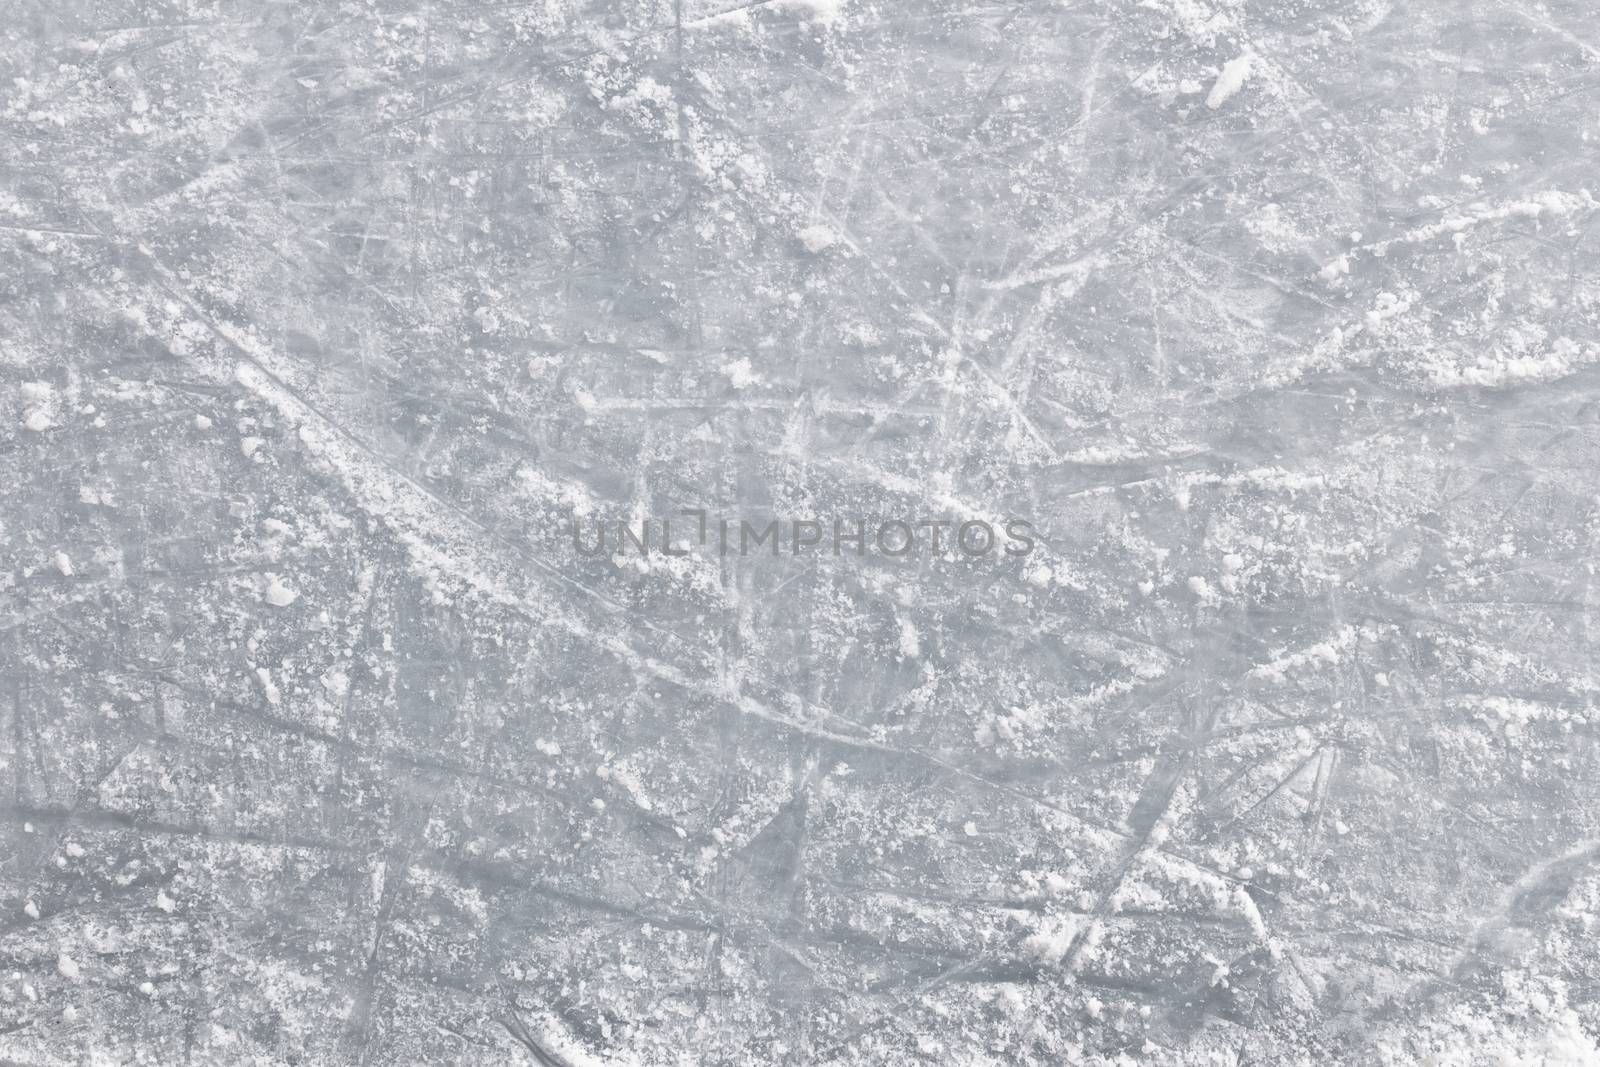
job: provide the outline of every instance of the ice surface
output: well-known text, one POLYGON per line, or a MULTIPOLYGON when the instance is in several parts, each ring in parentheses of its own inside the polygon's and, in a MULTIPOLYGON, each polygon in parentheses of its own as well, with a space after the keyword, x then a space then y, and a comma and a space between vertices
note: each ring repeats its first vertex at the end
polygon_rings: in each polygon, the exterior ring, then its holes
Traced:
POLYGON ((1581 0, 762 0, 6 0, 0 14, 0 1061, 23 1064, 1112 1065, 1600 1065, 1600 687, 1594 573, 1600 530, 1600 28, 1581 0), (688 510, 730 520, 1030 522, 1031 554, 708 551, 688 510), (673 532, 647 556, 576 553, 574 521, 660 523, 673 532))

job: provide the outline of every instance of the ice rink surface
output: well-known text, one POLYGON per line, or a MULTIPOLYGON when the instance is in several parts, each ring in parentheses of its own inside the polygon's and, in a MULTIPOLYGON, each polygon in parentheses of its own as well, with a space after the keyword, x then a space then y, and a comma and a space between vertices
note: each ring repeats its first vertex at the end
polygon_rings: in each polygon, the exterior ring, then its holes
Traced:
POLYGON ((0 1062, 27 1065, 564 1065, 568 1067, 1313 1067, 1594 1067, 1600 1060, 1600 589, 1600 19, 1585 0, 728 0, 172 0, 2 0, 0 56, 0 1062), (1028 521, 1038 541, 1027 555, 800 551, 581 554, 574 523, 655 523, 688 509, 746 520, 1028 521))

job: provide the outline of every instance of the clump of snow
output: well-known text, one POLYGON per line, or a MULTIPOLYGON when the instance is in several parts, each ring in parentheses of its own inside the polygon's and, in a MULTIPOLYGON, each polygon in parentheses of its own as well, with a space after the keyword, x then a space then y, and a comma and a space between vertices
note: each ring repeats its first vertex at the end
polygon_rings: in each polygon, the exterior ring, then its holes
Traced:
POLYGON ((269 704, 276 706, 281 703, 281 694, 272 677, 270 670, 264 667, 257 667, 254 672, 257 679, 262 687, 269 704))
POLYGON ((1490 388, 1549 381, 1564 377, 1600 359, 1600 348, 1582 346, 1568 338, 1558 338, 1542 351, 1525 345, 1521 350, 1513 350, 1508 346, 1498 346, 1492 351, 1478 355, 1473 363, 1464 365, 1443 352, 1435 353, 1421 361, 1421 367, 1431 384, 1442 387, 1476 386, 1490 388))
POLYGON ((727 376, 735 389, 741 390, 755 384, 759 383, 761 379, 754 371, 750 360, 746 357, 742 357, 724 364, 721 369, 723 374, 727 376))
POLYGON ((1080 929, 1078 917, 1071 915, 1047 917, 1041 920, 1036 930, 1021 942, 1021 949, 1028 955, 1048 965, 1058 964, 1067 954, 1080 929))
POLYGON ((55 388, 48 383, 40 381, 24 382, 19 390, 26 406, 22 424, 29 430, 36 433, 42 433, 56 425, 53 415, 56 398, 55 388))
POLYGON ((294 603, 298 598, 299 594, 285 583, 280 576, 272 575, 264 594, 265 602, 274 607, 286 607, 294 603))
POLYGON ((597 775, 621 787, 638 807, 645 811, 653 811, 654 803, 648 795, 634 768, 626 762, 621 762, 608 766, 603 766, 597 769, 597 775))
POLYGON ((1561 217, 1596 206, 1596 201, 1587 189, 1574 193, 1548 190, 1517 200, 1491 205, 1480 202, 1472 205, 1464 212, 1451 215, 1441 221, 1409 231, 1399 237, 1375 246, 1380 253, 1396 242, 1417 243, 1447 235, 1457 237, 1483 224, 1520 218, 1537 220, 1548 217, 1561 217))
POLYGON ((1346 626, 1328 640, 1311 645, 1297 652, 1279 655, 1269 662, 1255 666, 1248 673, 1250 677, 1267 679, 1279 683, 1283 682, 1290 671, 1310 666, 1324 665, 1331 666, 1336 665, 1342 660, 1344 653, 1354 646, 1358 635, 1354 627, 1346 626))
POLYGON ((834 245, 838 240, 838 236, 832 229, 820 223, 811 225, 799 231, 797 236, 807 251, 813 254, 817 254, 834 245))
POLYGON ((1411 309, 1415 302, 1415 295, 1398 295, 1385 291, 1378 294, 1373 308, 1365 313, 1364 322, 1368 329, 1376 329, 1389 320, 1404 314, 1411 309))
POLYGON ((918 630, 910 620, 902 619, 899 624, 899 648, 902 655, 908 658, 917 658, 920 653, 920 642, 918 630))
POLYGON ((1231 98, 1238 93, 1252 73, 1253 54, 1247 49, 1240 55, 1224 64, 1205 101, 1207 108, 1214 110, 1218 109, 1231 98))

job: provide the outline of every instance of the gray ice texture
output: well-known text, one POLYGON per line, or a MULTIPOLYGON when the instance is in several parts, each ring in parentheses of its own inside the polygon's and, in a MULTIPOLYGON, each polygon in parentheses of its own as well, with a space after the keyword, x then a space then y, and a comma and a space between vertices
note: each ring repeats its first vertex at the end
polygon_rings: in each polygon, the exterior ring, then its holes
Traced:
POLYGON ((1600 589, 1600 8, 1577 0, 0 0, 0 1063, 20 1065, 715 1067, 1595 1067, 1600 1061, 1600 589), (719 520, 1030 523, 1032 552, 728 551, 684 539, 695 511, 719 520), (647 551, 576 552, 574 527, 674 521, 647 551))

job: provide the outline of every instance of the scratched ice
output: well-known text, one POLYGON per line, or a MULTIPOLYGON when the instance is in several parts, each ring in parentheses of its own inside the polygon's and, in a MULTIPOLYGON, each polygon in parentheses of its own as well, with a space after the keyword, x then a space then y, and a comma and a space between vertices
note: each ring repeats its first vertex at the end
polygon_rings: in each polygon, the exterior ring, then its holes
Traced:
POLYGON ((1600 1065, 1600 673, 1594 572, 1600 527, 1600 28, 1584 0, 529 0, 4 0, 0 36, 0 1061, 36 1065, 1312 1065, 1600 1065), (790 544, 797 520, 950 522, 907 554, 790 544), (674 540, 578 552, 573 525, 667 520, 674 540), (972 554, 950 540, 961 523, 1030 523, 1032 552, 972 554), (785 530, 779 550, 721 551, 691 513, 785 530))

